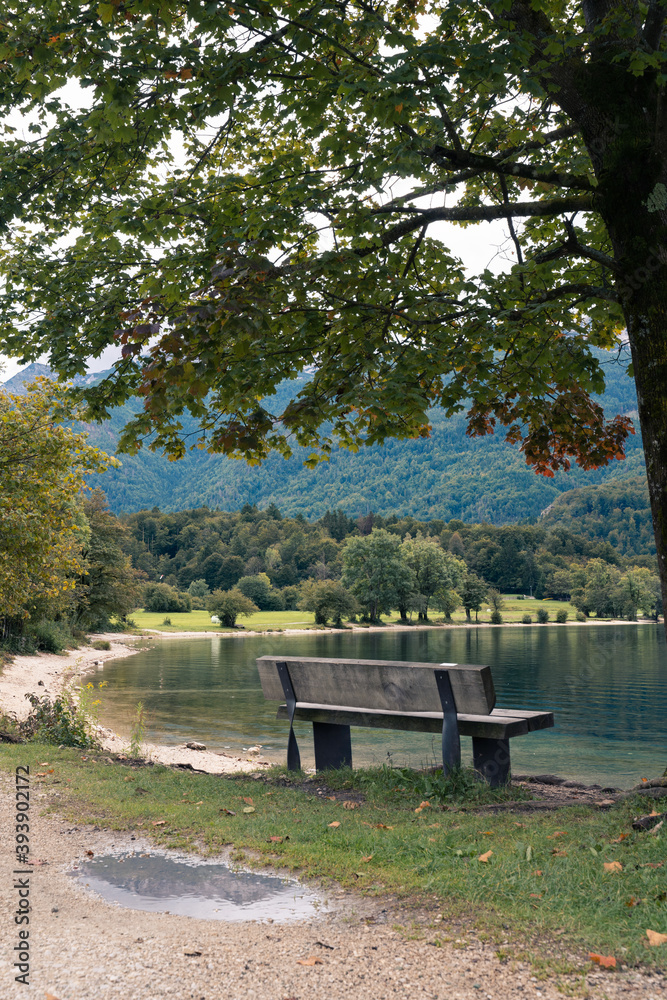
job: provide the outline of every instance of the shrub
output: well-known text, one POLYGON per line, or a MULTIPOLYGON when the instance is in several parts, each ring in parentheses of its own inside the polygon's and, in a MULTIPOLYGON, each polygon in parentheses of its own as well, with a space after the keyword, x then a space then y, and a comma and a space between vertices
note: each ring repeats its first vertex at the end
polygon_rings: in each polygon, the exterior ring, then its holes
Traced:
POLYGON ((147 584, 144 593, 144 610, 152 612, 189 612, 192 606, 189 594, 180 593, 170 586, 163 583, 147 584))
POLYGON ((99 650, 110 650, 111 648, 110 642, 106 640, 95 640, 92 644, 92 648, 99 650))
POLYGON ((73 644, 73 638, 70 631, 64 624, 46 620, 30 623, 25 632, 33 638, 37 650, 53 653, 59 653, 73 644))
POLYGON ((242 593, 240 589, 235 587, 228 591, 215 590, 207 601, 207 608, 213 616, 218 617, 220 624, 226 627, 235 627, 237 617, 242 616, 248 617, 259 610, 255 603, 242 593))
POLYGON ((567 622, 568 616, 568 610, 563 608, 557 611, 556 618, 557 623, 563 624, 567 622))
POLYGON ((491 624, 502 624, 503 619, 500 611, 495 608, 491 614, 491 624))
POLYGON ((530 614, 525 614, 522 619, 523 624, 532 624, 532 618, 530 614))
POLYGON ((172 621, 170 617, 165 617, 162 622, 162 625, 172 626, 172 621))
POLYGON ((354 597, 339 582, 330 580, 316 581, 306 581, 302 588, 302 596, 298 606, 303 610, 314 612, 316 624, 326 625, 327 621, 331 619, 340 626, 343 616, 347 618, 357 612, 357 603, 354 597))
POLYGON ((98 746, 90 731, 90 726, 84 711, 76 705, 70 692, 64 692, 52 701, 48 695, 40 697, 34 694, 26 695, 32 707, 29 716, 19 724, 19 730, 24 737, 51 744, 86 748, 98 746))
POLYGON ((587 615, 581 611, 577 611, 576 616, 576 620, 579 622, 583 622, 587 621, 587 615))
POLYGON ((543 624, 549 622, 549 611, 545 608, 539 608, 537 611, 537 622, 543 624))

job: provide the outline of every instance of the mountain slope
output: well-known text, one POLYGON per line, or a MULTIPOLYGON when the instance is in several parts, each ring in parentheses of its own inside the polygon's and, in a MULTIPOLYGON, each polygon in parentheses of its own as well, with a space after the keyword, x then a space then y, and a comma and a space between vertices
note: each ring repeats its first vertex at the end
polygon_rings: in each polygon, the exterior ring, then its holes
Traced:
MULTIPOLYGON (((547 480, 527 469, 522 454, 497 435, 479 439, 466 437, 464 414, 447 419, 439 409, 432 412, 433 431, 429 439, 387 442, 384 446, 365 449, 356 454, 335 449, 330 460, 309 471, 302 464, 307 452, 300 448, 290 461, 272 455, 260 468, 195 449, 177 463, 144 449, 136 456, 120 456, 123 466, 93 480, 107 492, 112 510, 129 512, 156 505, 165 510, 182 510, 202 506, 234 511, 247 502, 262 507, 274 502, 285 514, 319 518, 327 509, 340 507, 353 517, 373 510, 380 513, 503 524, 536 517, 564 492, 579 487, 644 475, 644 460, 639 433, 629 440, 627 460, 587 473, 578 467, 547 480)), ((602 400, 608 413, 637 413, 634 383, 608 354, 606 361, 607 390, 602 400)), ((130 402, 113 413, 112 419, 102 425, 86 425, 92 443, 113 453, 121 427, 137 406, 130 402)), ((274 401, 277 408, 298 389, 300 379, 282 386, 274 401)), ((11 390, 32 374, 34 365, 4 384, 11 390)))

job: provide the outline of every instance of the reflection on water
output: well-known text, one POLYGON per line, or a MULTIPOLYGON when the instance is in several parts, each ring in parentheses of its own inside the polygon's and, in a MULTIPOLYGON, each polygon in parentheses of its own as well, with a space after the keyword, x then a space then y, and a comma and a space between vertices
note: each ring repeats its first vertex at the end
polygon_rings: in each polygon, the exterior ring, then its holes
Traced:
MULTIPOLYGON (((148 710, 148 740, 174 744, 200 739, 211 749, 239 751, 259 742, 268 758, 284 762, 287 736, 285 723, 275 719, 276 704, 264 701, 254 659, 264 654, 304 655, 491 664, 500 707, 555 711, 556 728, 512 740, 513 772, 558 773, 582 780, 626 787, 644 777, 661 774, 667 763, 667 658, 662 625, 574 626, 479 628, 389 632, 157 640, 154 647, 123 660, 107 662, 103 673, 108 685, 103 694, 102 721, 128 736, 134 707, 140 699, 148 710)), ((428 735, 352 729, 353 763, 432 763, 437 759, 439 739, 428 735)), ((304 768, 313 765, 311 726, 296 725, 304 768)), ((464 739, 464 755, 471 744, 464 739)))
POLYGON ((232 869, 227 865, 153 851, 149 854, 105 855, 83 863, 71 874, 106 900, 128 908, 153 912, 166 912, 205 919, 235 921, 272 919, 278 923, 305 918, 326 910, 326 901, 293 879, 232 869))

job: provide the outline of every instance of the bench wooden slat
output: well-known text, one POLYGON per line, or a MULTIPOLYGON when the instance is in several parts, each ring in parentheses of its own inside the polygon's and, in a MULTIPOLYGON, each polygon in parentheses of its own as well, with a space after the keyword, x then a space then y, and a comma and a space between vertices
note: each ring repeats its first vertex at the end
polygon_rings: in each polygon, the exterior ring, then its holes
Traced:
MULTIPOLYGON (((302 721, 430 733, 441 733, 443 712, 419 712, 407 713, 393 710, 371 709, 359 709, 348 706, 339 706, 317 703, 305 703, 297 702, 295 718, 302 721)), ((515 712, 504 714, 501 708, 490 715, 484 714, 458 713, 457 718, 460 735, 502 740, 526 734, 537 729, 548 728, 554 724, 553 713, 515 712)), ((286 706, 282 705, 278 710, 277 718, 287 718, 286 706)))
MULTIPOLYGON (((263 656, 256 660, 264 696, 270 700, 282 700, 284 695, 276 667, 277 662, 286 662, 297 699, 301 702, 335 704, 343 696, 351 708, 396 711, 405 713, 426 712, 441 704, 434 671, 439 664, 401 661, 350 660, 328 658, 263 656)), ((446 664, 458 711, 488 716, 496 704, 490 666, 458 664, 446 664)))

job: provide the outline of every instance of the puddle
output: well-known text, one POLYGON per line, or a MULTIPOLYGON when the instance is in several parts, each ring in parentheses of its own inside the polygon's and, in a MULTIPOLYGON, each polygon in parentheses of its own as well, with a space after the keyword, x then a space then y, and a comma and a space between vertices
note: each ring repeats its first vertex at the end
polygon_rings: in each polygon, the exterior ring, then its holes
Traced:
POLYGON ((211 862, 186 856, 152 851, 144 854, 104 855, 82 863, 70 873, 82 884, 106 900, 131 909, 154 912, 163 912, 200 918, 229 921, 266 920, 285 922, 310 917, 327 911, 327 904, 323 897, 300 884, 297 880, 232 868, 221 862, 211 862))

